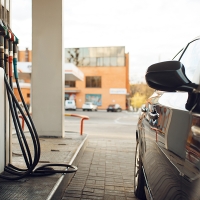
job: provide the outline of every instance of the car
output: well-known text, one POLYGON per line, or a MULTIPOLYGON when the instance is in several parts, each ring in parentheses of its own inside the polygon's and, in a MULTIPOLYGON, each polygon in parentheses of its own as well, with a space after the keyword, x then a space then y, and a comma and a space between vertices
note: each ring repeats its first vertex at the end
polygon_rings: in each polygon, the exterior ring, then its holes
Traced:
POLYGON ((138 121, 136 131, 136 146, 134 174, 134 192, 136 197, 140 199, 151 199, 155 200, 168 199, 176 199, 193 200, 200 199, 200 112, 200 37, 197 37, 188 43, 172 60, 153 64, 147 69, 145 77, 148 85, 156 91, 150 96, 141 110, 138 121))
POLYGON ((72 110, 76 111, 76 105, 75 100, 65 100, 65 110, 72 110))
POLYGON ((107 112, 111 112, 109 111, 114 112, 121 112, 122 110, 122 109, 119 104, 110 104, 107 109, 107 112))
POLYGON ((85 102, 82 106, 82 110, 84 111, 88 110, 86 111, 97 111, 98 110, 98 106, 96 105, 92 102, 85 102))

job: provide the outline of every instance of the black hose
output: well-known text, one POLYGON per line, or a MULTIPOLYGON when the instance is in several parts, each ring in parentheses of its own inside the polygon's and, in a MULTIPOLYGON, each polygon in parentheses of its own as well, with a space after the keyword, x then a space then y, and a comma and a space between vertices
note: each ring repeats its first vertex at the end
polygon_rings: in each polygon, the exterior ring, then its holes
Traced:
POLYGON ((23 105, 25 109, 26 113, 25 114, 18 102, 13 92, 12 86, 12 82, 10 79, 10 85, 8 82, 6 74, 5 73, 4 80, 6 87, 8 99, 10 107, 10 111, 12 116, 14 125, 16 130, 17 137, 22 151, 27 168, 28 169, 20 169, 17 167, 10 164, 9 165, 5 167, 5 171, 10 174, 12 174, 12 176, 10 175, 6 175, 0 174, 0 178, 11 180, 16 180, 21 179, 27 176, 42 176, 51 175, 57 173, 74 173, 77 171, 77 167, 75 166, 70 165, 66 164, 47 164, 37 168, 35 168, 39 161, 41 152, 39 138, 36 129, 29 112, 24 100, 19 84, 18 79, 16 79, 16 83, 19 94, 23 105), (32 158, 29 147, 27 143, 26 138, 22 129, 18 116, 17 109, 18 109, 24 119, 27 126, 32 139, 34 150, 34 158, 32 158), (64 167, 68 169, 66 170, 67 169, 62 170, 58 170, 51 168, 53 167, 64 167))

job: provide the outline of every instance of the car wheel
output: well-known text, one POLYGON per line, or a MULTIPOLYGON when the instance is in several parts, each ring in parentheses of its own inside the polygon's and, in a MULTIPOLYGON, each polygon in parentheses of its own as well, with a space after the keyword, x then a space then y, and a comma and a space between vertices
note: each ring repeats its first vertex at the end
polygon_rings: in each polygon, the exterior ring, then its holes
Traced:
POLYGON ((146 200, 144 186, 145 186, 145 182, 142 166, 142 162, 139 152, 139 143, 138 141, 136 147, 135 160, 134 177, 134 192, 136 197, 142 200, 146 200))
POLYGON ((83 108, 82 111, 85 111, 83 108))

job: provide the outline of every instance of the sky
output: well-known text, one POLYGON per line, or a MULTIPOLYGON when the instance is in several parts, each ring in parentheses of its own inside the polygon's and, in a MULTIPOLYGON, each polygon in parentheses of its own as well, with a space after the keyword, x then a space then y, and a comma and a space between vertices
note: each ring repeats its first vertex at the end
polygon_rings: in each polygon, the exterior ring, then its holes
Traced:
MULTIPOLYGON (((151 64, 172 59, 176 54, 182 48, 191 40, 200 34, 200 14, 199 10, 200 6, 200 0, 114 0, 63 0, 64 6, 64 48, 81 47, 96 47, 119 46, 125 46, 125 52, 129 54, 129 79, 131 83, 136 83, 145 82, 144 78, 146 70, 151 64)), ((19 49, 24 50, 27 48, 32 49, 32 0, 11 0, 12 11, 11 20, 11 24, 12 30, 20 40, 19 49)))

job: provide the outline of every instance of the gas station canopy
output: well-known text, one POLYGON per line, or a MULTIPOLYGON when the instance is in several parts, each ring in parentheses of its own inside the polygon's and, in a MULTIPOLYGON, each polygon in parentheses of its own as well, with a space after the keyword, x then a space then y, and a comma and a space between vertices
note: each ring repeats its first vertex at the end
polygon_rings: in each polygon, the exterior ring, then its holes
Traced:
MULTIPOLYGON (((74 64, 70 63, 66 63, 65 62, 64 67, 65 80, 70 81, 74 81, 78 80, 83 81, 84 77, 84 75, 82 71, 77 68, 74 64)), ((18 67, 17 65, 18 71, 19 80, 20 79, 29 80, 31 79, 32 67, 32 63, 30 62, 18 62, 18 67)))
POLYGON ((84 76, 83 72, 76 67, 73 63, 65 63, 64 66, 65 80, 70 81, 80 80, 82 81, 84 80, 84 76))

